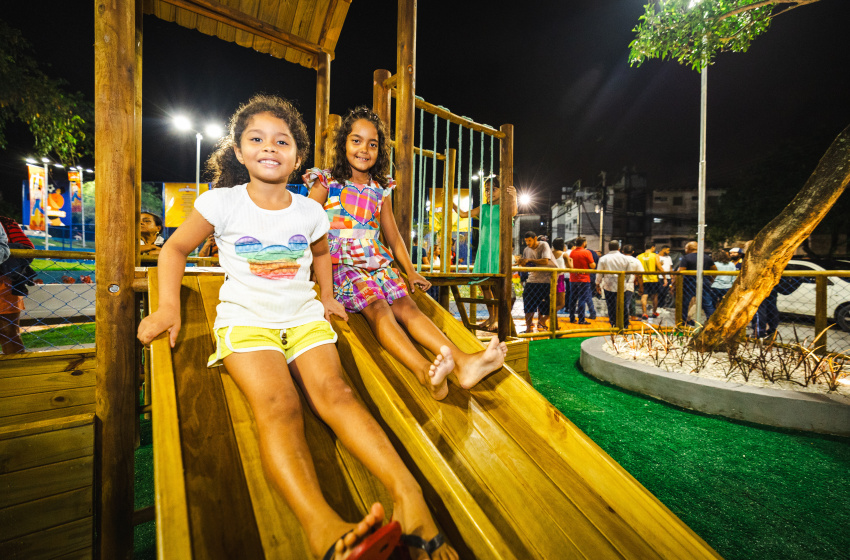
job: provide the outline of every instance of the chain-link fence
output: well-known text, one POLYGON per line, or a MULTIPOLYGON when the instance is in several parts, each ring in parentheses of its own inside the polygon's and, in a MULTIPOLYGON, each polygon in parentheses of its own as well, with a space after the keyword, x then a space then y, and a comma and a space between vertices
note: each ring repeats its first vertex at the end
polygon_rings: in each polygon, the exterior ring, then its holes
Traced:
POLYGON ((13 250, 10 259, 4 265, 0 282, 0 344, 4 354, 62 349, 90 347, 94 345, 95 313, 94 253, 80 252, 56 252, 13 250))
MULTIPOLYGON (((539 322, 541 300, 550 305, 544 317, 554 311, 558 317, 557 332, 562 333, 624 327, 640 328, 642 324, 658 328, 672 328, 679 324, 696 325, 696 279, 693 273, 657 274, 658 283, 641 285, 635 281, 633 292, 627 292, 626 272, 607 271, 618 280, 607 287, 617 286, 615 291, 595 290, 595 271, 581 271, 574 269, 538 269, 518 267, 514 269, 516 298, 511 314, 520 335, 526 330, 526 312, 532 308, 536 310, 531 322, 535 336, 552 335, 552 320, 548 319, 544 328, 539 322), (566 282, 566 293, 554 300, 550 300, 558 275, 568 272, 593 272, 589 285, 576 285, 566 282), (551 274, 550 283, 530 285, 521 281, 521 273, 534 270, 551 274), (579 304, 584 305, 584 319, 589 325, 580 324, 579 304), (616 308, 622 306, 623 321, 618 324, 616 308), (529 294, 536 305, 525 306, 529 294), (588 302, 587 292, 591 293, 592 310, 588 302)), ((810 342, 816 337, 828 352, 850 353, 850 261, 827 262, 795 259, 789 262, 780 282, 762 304, 747 328, 746 336, 758 338, 774 337, 782 343, 810 342)), ((702 292, 701 323, 705 322, 722 300, 738 273, 706 271, 702 292)), ((470 322, 476 322, 489 317, 485 305, 469 306, 470 322)), ((452 300, 451 310, 457 312, 457 304, 452 300)), ((470 293, 462 287, 461 294, 466 296, 470 293)))

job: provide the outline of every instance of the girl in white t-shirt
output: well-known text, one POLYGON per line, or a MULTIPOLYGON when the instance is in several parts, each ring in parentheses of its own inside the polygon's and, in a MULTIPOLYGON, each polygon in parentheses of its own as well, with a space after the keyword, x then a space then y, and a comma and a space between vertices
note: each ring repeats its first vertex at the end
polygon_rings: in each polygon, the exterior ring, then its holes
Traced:
POLYGON ((386 558, 400 542, 402 530, 420 534, 437 532, 420 488, 373 417, 355 397, 342 376, 342 368, 335 345, 336 335, 328 322, 332 314, 347 320, 345 309, 334 299, 327 233, 330 225, 320 204, 286 190, 287 182, 309 153, 309 139, 300 114, 291 104, 277 97, 257 95, 239 109, 230 120, 230 133, 207 165, 215 176, 215 189, 200 195, 191 214, 167 241, 159 256, 159 308, 139 324, 138 337, 145 345, 167 330, 172 348, 176 344, 181 326, 179 293, 187 255, 211 234, 215 235, 221 265, 228 275, 221 289, 215 324, 217 347, 209 365, 223 364, 247 399, 257 422, 263 468, 303 526, 313 555, 318 558, 386 558), (347 447, 383 484, 393 497, 394 522, 384 525, 384 508, 377 501, 359 523, 346 523, 329 505, 322 494, 305 436, 297 382, 313 409, 347 447), (316 299, 310 275, 311 264, 321 291, 321 301, 316 299))

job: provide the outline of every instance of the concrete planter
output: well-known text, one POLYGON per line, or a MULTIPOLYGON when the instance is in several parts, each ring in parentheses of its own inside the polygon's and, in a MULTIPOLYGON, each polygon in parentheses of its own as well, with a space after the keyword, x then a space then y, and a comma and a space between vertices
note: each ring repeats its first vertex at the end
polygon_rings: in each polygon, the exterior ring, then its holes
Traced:
POLYGON ((763 388, 669 372, 656 367, 631 361, 610 354, 602 349, 607 340, 601 336, 586 340, 582 345, 581 365, 586 372, 603 381, 688 409, 771 426, 845 436, 850 436, 850 397, 763 388))

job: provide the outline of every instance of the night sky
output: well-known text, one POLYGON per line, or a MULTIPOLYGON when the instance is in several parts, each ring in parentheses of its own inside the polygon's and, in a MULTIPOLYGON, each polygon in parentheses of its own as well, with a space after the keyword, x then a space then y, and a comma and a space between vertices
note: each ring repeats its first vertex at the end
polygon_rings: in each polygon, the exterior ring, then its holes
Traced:
MULTIPOLYGON (((646 174, 650 189, 697 186, 700 74, 674 62, 649 61, 639 68, 628 66, 628 45, 646 0, 569 0, 517 4, 429 0, 418 3, 417 95, 492 127, 511 122, 515 127, 515 182, 519 189, 555 193, 579 179, 592 184, 604 169, 612 182, 626 165, 646 174)), ((787 142, 806 143, 836 136, 850 121, 850 52, 846 40, 850 11, 849 0, 825 0, 776 18, 767 34, 756 40, 747 53, 722 53, 708 71, 708 184, 735 188, 735 178, 787 142)), ((237 105, 258 91, 279 94, 297 102, 312 134, 315 97, 315 71, 145 15, 144 30, 143 181, 194 181, 195 143, 193 135, 174 131, 169 118, 178 113, 223 124, 237 105)), ((25 3, 4 6, 1 18, 24 33, 50 75, 63 78, 92 100, 94 91, 94 2, 46 1, 24 12, 25 3)), ((331 68, 331 113, 341 113, 358 104, 371 104, 371 75, 375 68, 395 69, 396 2, 352 1, 331 68)), ((0 189, 6 201, 19 201, 21 181, 27 177, 23 157, 32 154, 32 140, 23 126, 9 127, 10 146, 0 154, 0 189)), ((203 145, 204 159, 212 144, 203 145)), ((93 157, 82 161, 91 167, 93 157)))

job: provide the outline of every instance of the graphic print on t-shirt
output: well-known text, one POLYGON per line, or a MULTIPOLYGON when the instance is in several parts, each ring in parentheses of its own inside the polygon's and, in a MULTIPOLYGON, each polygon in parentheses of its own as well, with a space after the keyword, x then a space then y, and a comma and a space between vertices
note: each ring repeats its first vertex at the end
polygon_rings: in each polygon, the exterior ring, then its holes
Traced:
POLYGON ((360 224, 366 224, 373 219, 378 206, 379 196, 375 190, 364 186, 362 191, 353 185, 345 185, 340 192, 339 199, 343 209, 348 215, 360 224))
POLYGON ((300 268, 297 259, 303 256, 309 248, 309 241, 304 235, 294 235, 289 240, 289 245, 271 245, 264 247, 260 241, 250 236, 240 238, 236 243, 236 253, 248 260, 250 272, 254 275, 269 279, 294 279, 300 268))

